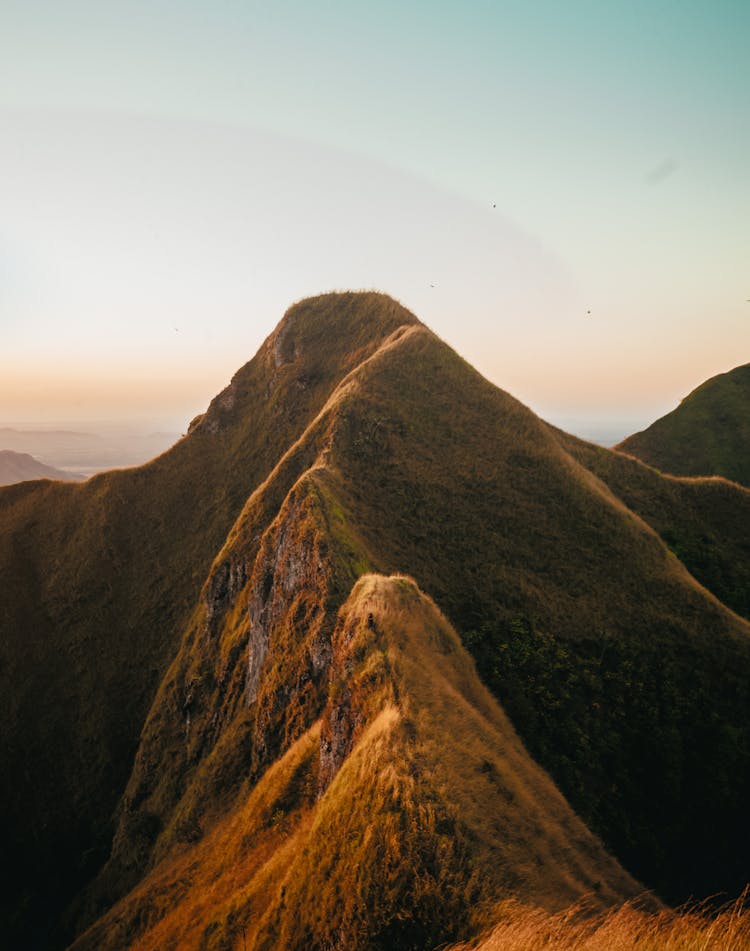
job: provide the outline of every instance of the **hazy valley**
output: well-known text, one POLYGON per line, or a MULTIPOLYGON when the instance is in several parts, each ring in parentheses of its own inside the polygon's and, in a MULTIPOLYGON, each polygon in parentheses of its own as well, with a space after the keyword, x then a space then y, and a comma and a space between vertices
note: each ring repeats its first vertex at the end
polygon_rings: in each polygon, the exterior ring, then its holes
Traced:
MULTIPOLYGON (((0 427, 0 450, 31 455, 40 463, 70 474, 75 480, 88 477, 100 471, 143 464, 170 447, 179 437, 178 433, 148 431, 142 426, 102 423, 92 432, 67 429, 0 427)), ((39 474, 24 475, 23 479, 45 477, 39 474)))
POLYGON ((0 449, 0 486, 14 484, 20 482, 46 478, 67 481, 81 481, 85 478, 81 473, 69 472, 44 464, 29 454, 0 449))

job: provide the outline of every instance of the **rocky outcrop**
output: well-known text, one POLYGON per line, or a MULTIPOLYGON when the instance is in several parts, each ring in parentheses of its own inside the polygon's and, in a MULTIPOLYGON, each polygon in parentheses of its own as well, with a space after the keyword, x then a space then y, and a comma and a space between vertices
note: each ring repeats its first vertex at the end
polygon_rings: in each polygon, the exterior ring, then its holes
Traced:
MULTIPOLYGON (((365 705, 361 691, 357 689, 353 675, 357 659, 361 659, 368 649, 361 636, 361 618, 343 615, 339 619, 332 641, 334 656, 330 672, 330 684, 329 697, 321 727, 319 771, 319 796, 323 794, 333 780, 355 744, 366 715, 365 705)), ((367 639, 374 643, 376 635, 376 626, 373 614, 368 612, 366 627, 371 636, 367 639)))
MULTIPOLYGON (((163 818, 220 746, 236 741, 233 760, 244 770, 251 758, 253 712, 245 702, 248 626, 242 623, 243 571, 250 575, 260 542, 295 481, 318 455, 296 461, 282 479, 274 473, 279 462, 301 440, 342 381, 382 346, 394 331, 417 320, 396 302, 379 294, 335 294, 293 305, 282 321, 280 337, 267 341, 202 415, 192 421, 189 434, 149 465, 99 475, 78 487, 41 482, 2 489, 3 530, 0 534, 0 561, 8 610, 0 611, 2 654, 0 678, 9 711, 0 724, 5 772, 14 779, 3 790, 0 824, 8 873, 0 899, 0 913, 6 944, 26 948, 41 919, 56 927, 63 909, 97 873, 112 847, 113 815, 148 808, 163 818), (241 553, 241 565, 215 577, 206 601, 203 584, 243 509, 273 475, 263 508, 233 550, 241 553), (176 778, 168 791, 162 789, 163 776, 173 770, 176 778)), ((310 648, 314 670, 320 668, 325 653, 318 641, 310 648)), ((146 822, 144 841, 152 842, 156 823, 146 822)), ((171 820, 160 828, 164 837, 171 835, 171 820)))
POLYGON ((232 606, 248 580, 249 570, 245 558, 228 558, 220 562, 213 570, 203 592, 203 600, 205 607, 205 620, 207 633, 212 636, 218 632, 229 608, 232 606))
POLYGON ((254 771, 258 771, 306 730, 320 713, 331 654, 330 640, 336 611, 334 558, 325 535, 324 519, 314 478, 307 476, 293 490, 273 526, 264 536, 254 568, 247 614, 249 627, 244 697, 254 716, 253 747, 254 771))
MULTIPOLYGON (((745 838, 747 626, 700 590, 656 535, 582 465, 531 412, 487 383, 431 335, 388 308, 375 341, 369 297, 357 304, 345 295, 336 301, 336 322, 316 300, 295 307, 257 359, 265 373, 233 382, 232 398, 214 409, 228 423, 218 439, 185 440, 192 468, 214 452, 222 465, 264 473, 209 568, 195 573, 195 587, 208 576, 148 716, 124 805, 116 849, 169 875, 184 857, 176 883, 194 881, 197 904, 223 868, 192 879, 197 850, 214 851, 216 827, 247 801, 247 815, 233 827, 230 867, 238 903, 249 902, 246 885, 258 871, 260 903, 277 914, 266 934, 269 948, 353 947, 379 933, 383 948, 394 947, 392 928, 419 921, 420 934, 401 935, 408 946, 433 946, 477 903, 476 883, 494 882, 492 894, 569 901, 610 882, 612 898, 632 890, 530 759, 483 687, 457 636, 406 578, 353 582, 370 571, 408 571, 458 625, 487 680, 538 754, 625 857, 662 876, 700 882, 711 863, 726 882, 742 864, 745 838), (297 761, 283 784, 272 777, 286 754, 297 761), (352 599, 331 635, 339 606, 352 592, 352 599), (295 883, 279 880, 298 861, 295 883), (709 802, 713 822, 700 824, 709 802), (228 425, 242 417, 248 432, 228 425)), ((227 946, 239 946, 233 922, 257 920, 259 904, 223 907, 227 946)), ((187 492, 172 521, 189 529, 194 493, 187 492)), ((223 495, 211 492, 200 498, 207 514, 223 495)), ((221 490, 233 499, 243 486, 221 490)), ((208 946, 208 930, 193 946, 208 946)))
MULTIPOLYGON (((100 878, 108 903, 112 898, 109 888, 115 881, 128 886, 178 843, 188 843, 201 839, 204 810, 215 808, 217 791, 228 803, 248 776, 255 779, 321 716, 328 686, 332 635, 338 606, 336 557, 327 533, 325 507, 317 485, 320 469, 306 472, 293 487, 270 524, 252 526, 253 511, 244 514, 245 531, 235 533, 215 563, 203 588, 201 608, 147 722, 131 779, 122 801, 111 859, 100 878)), ((266 506, 258 501, 256 518, 268 518, 266 506)))

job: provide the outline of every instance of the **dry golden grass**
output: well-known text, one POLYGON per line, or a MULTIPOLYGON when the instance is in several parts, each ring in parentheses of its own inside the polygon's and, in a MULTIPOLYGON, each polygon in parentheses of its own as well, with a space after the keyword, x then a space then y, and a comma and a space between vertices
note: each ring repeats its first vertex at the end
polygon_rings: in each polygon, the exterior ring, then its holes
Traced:
MULTIPOLYGON (((131 771, 110 875, 93 894, 87 921, 134 887, 148 911, 143 876, 175 860, 175 917, 191 914, 193 947, 223 947, 240 937, 228 879, 209 902, 209 881, 182 862, 241 804, 324 713, 333 622, 356 577, 368 571, 412 574, 452 621, 538 764, 525 788, 532 803, 549 803, 547 769, 584 820, 631 871, 659 890, 701 894, 745 883, 750 785, 750 628, 698 585, 662 541, 652 520, 583 462, 529 410, 482 378, 396 303, 378 294, 327 295, 298 305, 175 450, 143 469, 106 474, 80 487, 39 485, 0 491, 0 572, 12 596, 0 616, 0 692, 13 699, 0 736, 10 746, 9 783, 0 826, 13 879, 0 901, 21 912, 20 930, 46 910, 50 919, 102 860, 112 840, 110 817, 131 771), (251 607, 269 606, 268 649, 254 702, 245 693, 251 607), (225 567, 248 581, 230 589, 220 583, 225 567), (85 869, 71 869, 73 856, 88 856, 85 869), (18 886, 31 882, 24 909, 18 886)), ((317 806, 298 800, 300 840, 313 811, 336 832, 353 788, 389 829, 399 824, 377 776, 395 769, 403 814, 422 816, 426 838, 406 845, 386 839, 388 856, 412 855, 407 892, 360 894, 341 927, 400 927, 398 915, 418 895, 425 930, 470 901, 475 878, 454 851, 444 879, 424 877, 442 848, 442 823, 473 829, 470 853, 482 861, 501 847, 509 864, 487 871, 511 893, 555 910, 593 887, 600 861, 581 848, 577 818, 545 837, 518 793, 493 830, 483 802, 497 776, 515 775, 504 758, 485 752, 478 691, 467 697, 418 639, 403 651, 390 641, 409 685, 386 744, 372 736, 354 766, 345 765, 317 806), (410 667, 456 690, 456 704, 439 713, 410 667), (403 771, 414 766, 448 811, 420 812, 422 786, 403 771), (424 756, 415 762, 410 731, 417 725, 424 756), (462 745, 442 743, 448 721, 462 745), (571 848, 575 861, 561 870, 559 852, 571 848), (518 824, 501 822, 517 807, 518 824)), ((244 877, 255 860, 228 837, 224 847, 244 877)), ((380 882, 378 854, 361 846, 369 882, 380 882)), ((336 907, 336 895, 321 879, 314 899, 336 907)), ((349 815, 354 833, 369 819, 362 805, 349 815)), ((134 935, 146 924, 136 903, 130 906, 134 935)), ((690 527, 702 545, 702 502, 690 527)), ((282 825, 288 844, 296 833, 291 809, 282 825)), ((327 842, 310 834, 321 862, 327 842)), ((172 947, 192 946, 173 930, 172 947)), ((362 674, 377 673, 377 651, 362 674)), ((750 561, 739 543, 731 556, 750 561)))
POLYGON ((737 901, 726 905, 717 911, 699 905, 648 913, 637 907, 637 903, 630 902, 604 913, 593 916, 583 903, 556 914, 514 902, 505 903, 501 912, 501 922, 481 941, 451 946, 444 951, 747 951, 750 947, 750 915, 746 891, 737 901))
MULTIPOLYGON (((421 326, 398 328, 351 370, 249 500, 214 565, 245 563, 253 572, 214 633, 207 637, 201 617, 186 638, 149 718, 127 796, 159 819, 161 831, 152 860, 167 856, 185 828, 205 828, 232 798, 242 775, 251 770, 254 778, 324 711, 324 681, 309 670, 309 659, 326 640, 310 636, 311 609, 333 618, 356 576, 368 570, 411 573, 459 628, 489 684, 541 765, 551 772, 573 805, 627 867, 656 888, 703 894, 732 884, 730 861, 741 860, 743 760, 743 713, 747 659, 747 625, 730 614, 691 579, 645 519, 640 518, 527 409, 483 379, 421 326), (302 564, 321 566, 288 591, 272 630, 256 703, 243 702, 250 605, 266 575, 279 592, 302 564), (185 743, 184 704, 188 684, 202 684, 192 708, 189 741, 185 743), (155 768, 167 758, 170 770, 155 768)), ((593 886, 575 877, 566 895, 559 879, 536 875, 517 837, 503 840, 500 830, 489 830, 503 848, 516 850, 512 866, 537 892, 557 892, 560 906, 593 886)), ((473 740, 464 728, 462 749, 442 749, 443 785, 461 787, 473 740)), ((487 842, 487 819, 468 796, 458 796, 455 813, 476 824, 478 842, 487 842)), ((434 658, 420 655, 420 664, 434 667, 434 658)), ((430 694, 419 701, 429 710, 430 694)))
MULTIPOLYGON (((381 573, 407 572, 438 602, 473 653, 483 679, 502 703, 533 756, 553 776, 575 808, 631 871, 671 902, 745 885, 744 842, 750 842, 747 812, 750 695, 746 673, 750 660, 750 628, 699 585, 646 517, 585 466, 547 426, 513 398, 489 384, 425 329, 416 327, 382 358, 362 369, 358 387, 339 408, 339 420, 328 464, 339 476, 339 500, 363 542, 371 564, 381 573)), ((734 588, 747 576, 750 511, 734 491, 723 501, 722 514, 736 512, 729 557, 720 562, 734 588)), ((690 513, 689 531, 696 545, 711 537, 721 546, 720 518, 710 519, 715 493, 674 507, 674 524, 682 531, 681 512, 690 513)))
POLYGON ((174 849, 139 885, 75 944, 76 951, 189 949, 293 951, 339 947, 352 951, 414 951, 476 934, 497 920, 493 913, 501 897, 510 893, 554 912, 592 890, 592 905, 600 910, 640 890, 583 825, 542 770, 531 760, 499 705, 479 681, 472 661, 450 624, 410 578, 361 577, 339 614, 325 714, 253 785, 247 782, 226 814, 209 825, 200 841, 174 849), (333 732, 339 732, 341 758, 321 782, 322 763, 333 732))
POLYGON ((299 739, 252 790, 243 790, 236 805, 208 831, 201 841, 180 851, 160 864, 141 884, 74 944, 75 951, 114 951, 125 948, 141 951, 162 951, 166 948, 191 949, 227 948, 244 934, 250 948, 261 916, 277 901, 279 884, 299 849, 309 827, 311 807, 314 800, 319 732, 319 724, 299 739))
MULTIPOLYGON (((380 294, 329 295, 293 306, 250 363, 241 368, 205 414, 171 450, 144 467, 103 473, 80 485, 36 481, 0 488, 0 695, 5 701, 0 729, 4 773, 13 778, 0 788, 0 837, 5 861, 0 872, 0 922, 10 946, 25 947, 55 930, 59 913, 107 857, 112 841, 112 818, 130 773, 146 715, 181 642, 211 564, 246 501, 315 418, 335 387, 398 327, 418 321, 402 307, 380 294)), ((137 880, 133 874, 119 883, 120 891, 137 880)))

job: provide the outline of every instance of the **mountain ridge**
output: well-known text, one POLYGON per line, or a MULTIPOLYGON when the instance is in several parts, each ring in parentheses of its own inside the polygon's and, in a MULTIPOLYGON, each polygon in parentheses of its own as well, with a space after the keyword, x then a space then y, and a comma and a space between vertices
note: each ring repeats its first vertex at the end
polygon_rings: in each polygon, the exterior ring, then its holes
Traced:
MULTIPOLYGON (((189 848, 175 863, 159 862, 133 899, 124 899, 108 917, 119 922, 115 945, 108 944, 111 925, 106 918, 74 944, 75 951, 119 946, 124 939, 134 948, 157 948, 179 936, 180 946, 198 946, 207 936, 231 946, 241 936, 257 948, 297 949, 335 945, 351 948, 426 947, 492 920, 492 907, 504 886, 554 909, 590 890, 601 908, 641 889, 610 859, 527 755, 498 705, 480 685, 473 664, 454 631, 410 578, 363 575, 358 580, 340 610, 332 640, 334 655, 324 713, 270 768, 270 774, 311 741, 316 755, 308 759, 310 773, 290 775, 303 800, 283 791, 267 795, 265 815, 243 819, 244 837, 261 838, 264 827, 276 835, 276 850, 286 852, 286 863, 274 871, 274 891, 284 897, 253 914, 237 913, 244 903, 256 905, 260 869, 250 869, 250 894, 243 880, 216 888, 210 930, 200 914, 186 914, 169 897, 190 865, 190 894, 182 903, 195 905, 204 887, 203 865, 214 865, 207 877, 230 878, 209 855, 233 847, 221 821, 210 835, 211 849, 189 848), (147 892, 156 889, 163 898, 143 928, 140 908, 147 892), (378 900, 377 879, 385 874, 390 878, 388 896, 378 900), (448 784, 440 769, 448 748, 453 769, 448 784), (465 865, 472 855, 480 876, 474 881, 465 865), (336 851, 343 824, 349 850, 336 851), (379 847, 366 830, 378 827, 379 847), (291 852, 284 840, 293 836, 298 840, 291 852), (396 913, 404 906, 411 908, 408 919, 396 913), (317 797, 309 787, 317 771, 317 797)), ((250 795, 255 799, 272 778, 263 776, 250 795)), ((259 868, 275 865, 277 856, 271 851, 259 868)))
POLYGON ((675 477, 663 474, 634 456, 616 451, 603 453, 598 447, 573 436, 555 431, 568 451, 609 486, 628 508, 638 513, 657 533, 668 547, 698 581, 725 605, 746 619, 750 619, 750 538, 746 530, 750 522, 750 489, 720 476, 675 477))
MULTIPOLYGON (((230 611, 236 600, 241 600, 243 587, 248 582, 249 572, 247 566, 239 568, 240 562, 232 560, 230 555, 226 563, 214 563, 214 578, 235 578, 234 590, 226 590, 223 581, 216 583, 209 580, 204 589, 204 595, 208 595, 207 609, 217 595, 219 604, 210 607, 212 629, 215 634, 221 630, 223 612, 230 611)), ((364 412, 351 414, 347 412, 340 418, 337 431, 340 437, 347 440, 357 447, 359 452, 375 450, 374 454, 379 457, 380 472, 384 469, 385 448, 383 444, 371 445, 372 440, 377 440, 387 426, 384 419, 368 421, 364 412), (357 420, 357 428, 354 433, 348 432, 348 421, 351 417, 357 420), (366 439, 362 438, 363 432, 367 434, 366 439)), ((602 503, 609 507, 614 505, 619 513, 627 514, 628 521, 632 523, 639 536, 644 535, 660 548, 661 544, 655 531, 638 517, 632 513, 614 496, 608 488, 588 471, 562 456, 565 468, 574 471, 602 503)), ((404 349, 413 348, 423 344, 431 348, 438 347, 438 352, 442 354, 442 347, 429 332, 424 330, 417 331, 413 330, 402 335, 396 345, 385 350, 389 360, 382 359, 378 363, 378 353, 372 357, 367 367, 358 368, 358 377, 364 382, 368 378, 368 372, 375 374, 375 369, 392 365, 394 358, 401 354, 403 363, 413 365, 414 361, 403 354, 404 349)), ((553 436, 548 435, 542 424, 538 422, 528 410, 511 400, 511 406, 517 406, 518 419, 522 428, 532 427, 541 443, 557 458, 560 454, 560 448, 553 436)), ((296 486, 302 480, 309 478, 312 471, 319 473, 328 470, 329 479, 335 479, 336 461, 331 446, 327 446, 328 462, 324 470, 314 464, 324 447, 319 443, 307 449, 307 463, 311 468, 297 476, 296 486)), ((693 578, 685 572, 681 564, 675 561, 670 562, 665 551, 661 557, 670 575, 677 571, 681 584, 695 590, 696 596, 701 598, 705 596, 702 589, 695 585, 693 578)), ((238 523, 229 535, 241 553, 246 540, 258 535, 258 526, 252 522, 250 528, 243 528, 242 523, 245 516, 241 515, 238 523)), ((352 505, 349 499, 349 512, 345 503, 340 495, 336 503, 344 513, 343 522, 349 526, 357 524, 357 519, 352 517, 351 512, 352 505)), ((346 496, 346 486, 357 485, 358 480, 351 471, 347 477, 338 477, 337 486, 346 496)), ((349 400, 356 400, 363 389, 364 383, 358 387, 349 387, 346 393, 349 400)), ((317 428, 321 428, 326 416, 325 410, 316 419, 308 431, 308 437, 317 428)), ((340 411, 347 409, 347 401, 337 400, 334 394, 327 410, 334 406, 340 411)), ((285 492, 293 492, 291 480, 282 480, 285 486, 276 492, 277 499, 283 497, 285 492)), ((285 675, 276 679, 281 683, 294 682, 298 675, 288 671, 285 675)), ((258 574, 255 597, 259 598, 260 585, 266 569, 257 570, 258 574)), ((379 538, 375 543, 370 542, 369 549, 383 551, 382 543, 379 538)), ((360 561, 369 566, 373 563, 372 555, 364 556, 360 554, 360 561)), ((387 403, 381 398, 377 398, 369 404, 381 408, 387 403)), ((293 454, 301 450, 305 437, 297 443, 293 454)), ((399 393, 401 399, 403 390, 396 386, 391 386, 390 391, 399 393)), ((142 799, 136 787, 131 797, 136 800, 142 799)), ((186 671, 190 669, 194 662, 186 659, 184 663, 186 671)), ((511 398, 501 395, 502 405, 507 409, 507 401, 511 398)), ((157 749, 161 749, 161 740, 157 737, 153 741, 157 749)), ((181 710, 181 704, 175 700, 172 707, 177 711, 181 710)), ((463 364, 455 358, 450 358, 459 369, 463 364)), ((296 474, 305 463, 299 458, 296 474)), ((478 384, 483 388, 490 386, 484 381, 478 384)), ((385 501, 382 506, 375 505, 376 512, 386 505, 385 501)), ((400 431, 400 426, 391 424, 391 428, 400 431)), ((201 774, 201 784, 205 784, 206 777, 201 774)), ((269 696, 268 701, 273 709, 273 698, 269 696)), ((253 668, 260 668, 262 662, 258 661, 253 668)), ((208 701, 207 710, 212 710, 212 704, 208 701)), ((371 464, 367 469, 373 473, 374 469, 371 464)), ((217 681, 221 682, 222 676, 217 674, 217 681)), ((257 613, 262 613, 263 607, 257 609, 257 613)), ((259 551, 257 544, 253 551, 259 551)), ((288 652, 293 653, 291 645, 288 652)), ((252 552, 249 561, 253 560, 252 552)), ((262 660, 267 656, 264 652, 262 660)))
POLYGON ((0 736, 6 767, 22 781, 4 789, 3 822, 9 858, 0 908, 2 919, 27 921, 42 932, 106 856, 112 833, 111 818, 123 789, 148 707, 173 655, 212 559, 250 492, 266 476, 288 444, 303 430, 310 413, 353 361, 348 348, 361 354, 400 324, 417 320, 401 307, 375 296, 339 295, 337 317, 348 322, 349 334, 315 347, 307 380, 287 383, 288 367, 275 365, 273 347, 278 331, 306 310, 314 312, 302 329, 324 334, 330 315, 319 301, 294 305, 254 358, 235 374, 228 390, 234 403, 230 408, 226 390, 209 406, 206 425, 145 466, 99 474, 82 485, 22 484, 0 490, 0 571, 8 582, 0 619, 3 629, 0 675, 9 707, 0 736), (44 828, 39 852, 30 856, 27 846, 30 826, 44 828), (63 793, 54 796, 47 783, 51 755, 63 793), (100 643, 95 663, 82 664, 90 645, 100 643), (59 653, 71 659, 72 678, 56 662, 59 653), (72 855, 80 855, 79 866, 71 870, 72 855), (39 882, 39 866, 48 870, 39 882))
POLYGON ((651 424, 646 430, 629 436, 614 448, 637 457, 663 471, 682 476, 721 476, 750 487, 750 362, 713 377, 701 384, 683 399, 675 410, 651 424))
MULTIPOLYGON (((89 519, 96 491, 116 553, 136 559, 120 589, 104 590, 94 608, 110 612, 133 583, 153 592, 154 606, 131 620, 126 652, 106 681, 78 702, 105 706, 131 687, 136 670, 154 670, 129 715, 125 770, 99 772, 112 786, 107 800, 118 820, 96 832, 98 877, 76 904, 69 919, 91 924, 158 869, 197 848, 229 809, 310 733, 325 712, 336 616, 361 574, 407 574, 439 605, 475 658, 481 677, 508 713, 529 751, 628 871, 663 893, 708 892, 718 881, 731 888, 742 874, 742 844, 749 837, 741 802, 750 784, 746 766, 748 696, 743 673, 750 668, 749 624, 701 586, 663 539, 688 508, 682 493, 670 497, 663 477, 649 469, 659 517, 623 491, 637 482, 631 471, 598 461, 595 447, 577 446, 475 372, 412 315, 384 296, 341 293, 299 303, 177 446, 145 468, 97 477, 79 504, 89 519), (111 504, 118 491, 129 504, 114 523, 111 504), (714 811, 696 828, 699 811, 708 800, 714 811), (151 504, 170 509, 155 522, 151 504)), ((0 491, 0 507, 17 519, 16 548, 0 554, 19 573, 20 528, 52 516, 44 497, 61 506, 57 490, 0 491)), ((111 612, 105 623, 57 644, 87 657, 96 631, 127 632, 111 612)), ((41 605, 70 607, 70 585, 66 576, 41 588, 41 605)), ((711 523, 701 500, 692 509, 691 531, 711 523)), ((70 541, 58 530, 49 537, 71 555, 70 541)), ((12 609, 20 626, 32 599, 12 609)), ((25 550, 30 570, 40 570, 32 545, 25 550)), ((107 641, 105 659, 114 666, 114 649, 107 641)), ((102 796, 93 780, 84 796, 102 796)), ((744 558, 738 530, 733 552, 744 558)))

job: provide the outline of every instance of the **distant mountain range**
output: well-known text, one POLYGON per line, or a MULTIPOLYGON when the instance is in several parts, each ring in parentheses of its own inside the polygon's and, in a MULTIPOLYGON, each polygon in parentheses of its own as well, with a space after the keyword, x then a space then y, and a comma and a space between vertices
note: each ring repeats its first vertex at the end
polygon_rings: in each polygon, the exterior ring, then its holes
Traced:
POLYGON ((682 479, 558 431, 483 378, 396 301, 376 293, 340 293, 299 302, 175 447, 141 468, 103 473, 78 486, 43 481, 0 490, 0 566, 4 595, 0 626, 3 875, 0 920, 12 947, 96 949, 420 949, 477 937, 499 920, 509 898, 553 913, 584 897, 599 910, 652 888, 652 904, 740 890, 750 877, 750 547, 750 491, 723 478, 682 479))
POLYGON ((630 436, 617 446, 619 450, 634 455, 664 472, 685 476, 721 475, 750 487, 750 363, 708 380, 688 395, 675 410, 655 422, 644 431, 630 436))
POLYGON ((8 450, 0 450, 0 486, 36 479, 54 479, 66 481, 82 481, 86 476, 61 470, 44 464, 27 453, 21 453, 8 450))
POLYGON ((45 464, 66 471, 73 470, 87 476, 106 469, 139 465, 152 459, 173 444, 180 434, 160 432, 151 433, 114 427, 105 434, 82 432, 71 430, 17 429, 10 427, 0 427, 0 449, 31 454, 45 464))

